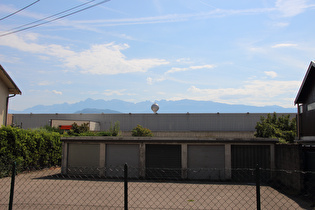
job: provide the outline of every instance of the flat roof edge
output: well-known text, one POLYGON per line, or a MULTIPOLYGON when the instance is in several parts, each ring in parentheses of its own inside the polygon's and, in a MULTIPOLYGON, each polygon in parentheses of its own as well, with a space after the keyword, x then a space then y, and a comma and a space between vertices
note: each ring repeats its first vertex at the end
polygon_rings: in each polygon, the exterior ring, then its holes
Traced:
POLYGON ((78 137, 62 137, 61 140, 63 142, 102 142, 125 143, 179 143, 278 143, 279 141, 278 139, 264 138, 214 138, 192 137, 185 138, 169 137, 117 137, 95 136, 90 136, 92 137, 85 136, 82 136, 78 137))

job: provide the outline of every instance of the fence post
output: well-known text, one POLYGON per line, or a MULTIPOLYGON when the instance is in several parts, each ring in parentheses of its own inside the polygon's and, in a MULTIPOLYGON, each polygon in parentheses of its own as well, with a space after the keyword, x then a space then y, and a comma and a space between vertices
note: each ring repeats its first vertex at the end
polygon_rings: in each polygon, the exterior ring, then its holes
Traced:
POLYGON ((13 203, 14 193, 15 177, 16 171, 16 162, 13 162, 12 169, 11 184, 10 193, 9 206, 9 210, 12 210, 13 203))
POLYGON ((128 210, 128 167, 127 162, 124 166, 124 209, 127 210, 128 210))
POLYGON ((261 210, 260 192, 260 169, 258 163, 256 166, 256 174, 255 172, 256 176, 256 198, 257 206, 257 210, 261 210))

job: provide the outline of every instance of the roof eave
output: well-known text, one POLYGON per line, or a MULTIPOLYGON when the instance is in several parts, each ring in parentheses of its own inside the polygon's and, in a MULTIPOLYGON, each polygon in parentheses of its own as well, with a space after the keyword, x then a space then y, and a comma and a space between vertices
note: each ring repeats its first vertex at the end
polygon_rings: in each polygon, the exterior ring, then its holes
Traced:
POLYGON ((2 78, 6 81, 4 81, 8 87, 9 94, 17 94, 21 95, 22 93, 21 91, 17 86, 12 79, 0 64, 0 70, 4 76, 4 78, 2 78))
POLYGON ((304 90, 304 87, 308 77, 313 68, 315 68, 315 62, 313 61, 311 61, 307 71, 304 78, 299 90, 294 102, 295 105, 301 103, 302 103, 301 98, 300 100, 301 95, 304 90))

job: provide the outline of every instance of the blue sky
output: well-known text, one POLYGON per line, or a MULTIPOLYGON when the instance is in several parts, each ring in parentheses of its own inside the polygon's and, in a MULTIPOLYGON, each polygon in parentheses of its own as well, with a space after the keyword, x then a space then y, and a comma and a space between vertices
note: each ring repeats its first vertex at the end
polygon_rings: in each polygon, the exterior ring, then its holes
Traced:
MULTIPOLYGON (((119 99, 132 102, 187 99, 212 101, 233 104, 241 104, 258 106, 277 105, 290 108, 294 106, 293 102, 309 64, 315 55, 315 28, 313 24, 315 17, 315 2, 304 0, 225 0, 136 0, 132 1, 112 0, 76 14, 36 27, 16 33, 4 35, 12 29, 47 17, 86 2, 81 0, 41 0, 24 10, 0 21, 0 62, 22 91, 22 96, 16 96, 10 100, 10 110, 22 110, 37 105, 48 105, 60 103, 75 103, 89 98, 106 100, 119 99)), ((2 0, 0 4, 0 19, 34 2, 29 0, 22 1, 2 0)), ((89 4, 101 2, 96 0, 89 4)))

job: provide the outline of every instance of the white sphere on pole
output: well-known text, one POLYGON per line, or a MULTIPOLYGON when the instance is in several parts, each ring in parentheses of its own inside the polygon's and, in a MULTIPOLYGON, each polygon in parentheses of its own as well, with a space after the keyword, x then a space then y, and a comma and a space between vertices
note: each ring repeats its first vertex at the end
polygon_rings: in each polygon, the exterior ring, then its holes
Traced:
POLYGON ((151 110, 156 114, 159 109, 159 107, 157 103, 154 103, 153 105, 152 103, 151 110))

